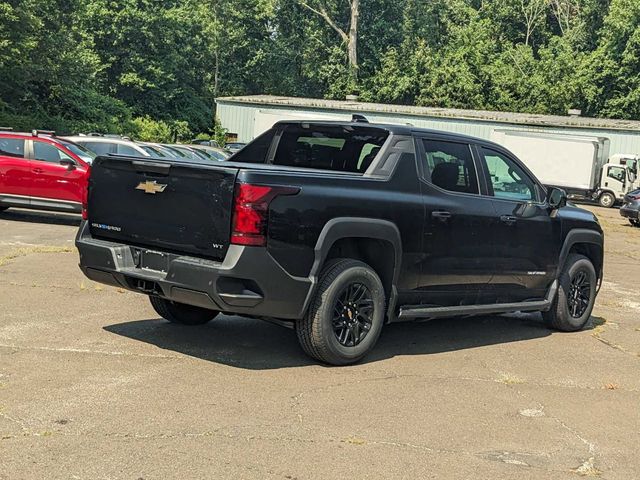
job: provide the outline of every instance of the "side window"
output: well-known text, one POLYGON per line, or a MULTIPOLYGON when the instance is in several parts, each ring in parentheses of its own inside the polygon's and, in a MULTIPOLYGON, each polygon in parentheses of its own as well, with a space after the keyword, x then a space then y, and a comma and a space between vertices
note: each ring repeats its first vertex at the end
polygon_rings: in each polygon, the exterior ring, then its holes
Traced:
POLYGON ((35 160, 48 162, 53 163, 59 163, 61 159, 66 159, 73 160, 71 157, 55 146, 51 144, 40 141, 33 141, 34 149, 34 156, 35 160))
POLYGON ((98 155, 102 155, 103 156, 108 155, 111 153, 115 153, 115 145, 107 143, 101 142, 79 142, 84 146, 98 155))
POLYGON ((117 152, 118 154, 129 155, 140 155, 140 153, 135 149, 134 148, 127 145, 118 144, 117 147, 117 152))
POLYGON ((519 201, 538 201, 537 189, 535 183, 515 162, 498 152, 484 148, 480 148, 481 153, 487 168, 489 184, 490 194, 497 198, 519 201))
POLYGON ((0 155, 5 156, 20 158, 24 158, 24 147, 25 141, 21 139, 4 138, 0 138, 0 155))
POLYGON ((424 163, 426 171, 431 183, 447 191, 462 193, 479 194, 478 177, 473 161, 470 148, 468 144, 455 143, 425 139, 423 142, 425 153, 424 163))
POLYGON ((613 166, 608 168, 608 177, 612 178, 622 183, 626 182, 625 181, 625 168, 616 166, 613 166))

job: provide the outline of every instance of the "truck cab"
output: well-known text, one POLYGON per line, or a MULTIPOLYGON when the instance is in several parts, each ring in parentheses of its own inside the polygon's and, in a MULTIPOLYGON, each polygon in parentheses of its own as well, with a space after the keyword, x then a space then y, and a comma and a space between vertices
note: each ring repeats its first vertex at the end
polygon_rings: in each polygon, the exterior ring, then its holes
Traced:
POLYGON ((604 207, 613 207, 618 201, 622 201, 626 194, 638 188, 639 184, 638 179, 638 164, 640 160, 639 156, 632 154, 616 154, 611 156, 603 167, 601 172, 600 187, 597 197, 599 204, 604 207))

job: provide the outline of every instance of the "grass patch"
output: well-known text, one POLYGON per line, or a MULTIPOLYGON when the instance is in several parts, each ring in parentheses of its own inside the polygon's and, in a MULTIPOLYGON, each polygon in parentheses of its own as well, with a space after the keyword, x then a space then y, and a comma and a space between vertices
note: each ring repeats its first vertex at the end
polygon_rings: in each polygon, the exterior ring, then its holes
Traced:
POLYGON ((502 372, 499 377, 499 381, 507 385, 511 385, 522 384, 526 382, 521 378, 513 374, 507 373, 502 372))
POLYGON ((4 266, 11 262, 14 259, 34 254, 59 253, 71 253, 75 251, 75 247, 69 246, 34 246, 32 247, 23 247, 16 249, 1 257, 0 258, 0 267, 4 266))
POLYGON ((572 472, 582 476, 599 476, 602 472, 595 467, 594 462, 595 461, 594 457, 590 457, 589 459, 585 461, 582 465, 577 468, 572 470, 572 472))
POLYGON ((605 329, 606 321, 605 319, 597 318, 592 318, 592 321, 593 327, 591 335, 595 337, 597 337, 604 333, 605 329))
POLYGON ((347 443, 354 445, 362 445, 366 444, 366 440, 356 437, 351 437, 344 441, 347 443))

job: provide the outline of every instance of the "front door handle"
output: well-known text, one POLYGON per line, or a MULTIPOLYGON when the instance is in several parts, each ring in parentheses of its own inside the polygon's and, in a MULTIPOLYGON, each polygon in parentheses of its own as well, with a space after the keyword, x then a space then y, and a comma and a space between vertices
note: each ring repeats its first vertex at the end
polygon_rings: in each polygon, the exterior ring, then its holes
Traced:
POLYGON ((502 215, 499 220, 509 226, 513 225, 517 222, 517 218, 515 216, 509 215, 502 215))
POLYGON ((35 168, 34 167, 33 172, 39 174, 44 172, 44 170, 40 168, 35 168))
POLYGON ((431 215, 432 217, 433 218, 438 220, 442 222, 447 222, 452 216, 451 212, 445 211, 433 211, 431 215))

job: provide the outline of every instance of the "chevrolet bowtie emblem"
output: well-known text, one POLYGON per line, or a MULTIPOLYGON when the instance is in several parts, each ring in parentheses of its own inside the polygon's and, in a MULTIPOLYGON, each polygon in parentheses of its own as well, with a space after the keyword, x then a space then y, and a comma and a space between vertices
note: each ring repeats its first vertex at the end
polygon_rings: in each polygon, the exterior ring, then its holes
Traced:
POLYGON ((167 186, 166 184, 159 184, 155 181, 147 181, 145 182, 141 182, 136 188, 137 190, 141 190, 148 194, 163 193, 167 186))

